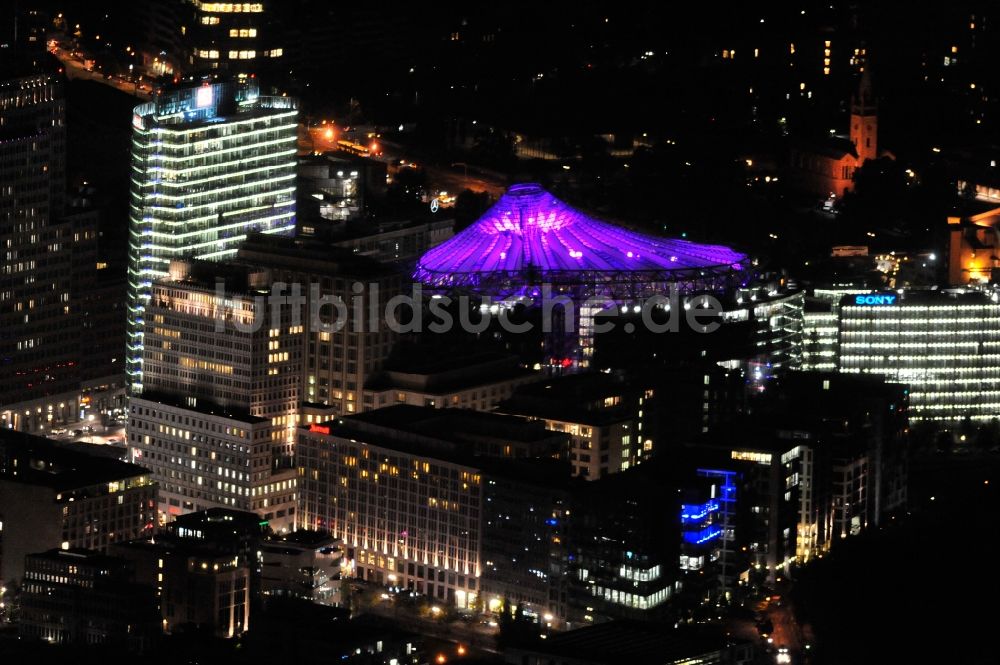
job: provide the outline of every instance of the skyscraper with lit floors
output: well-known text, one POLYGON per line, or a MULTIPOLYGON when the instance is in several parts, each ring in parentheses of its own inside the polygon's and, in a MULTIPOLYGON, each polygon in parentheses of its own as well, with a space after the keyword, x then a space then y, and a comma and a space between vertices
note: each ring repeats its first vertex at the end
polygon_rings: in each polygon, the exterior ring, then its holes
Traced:
POLYGON ((210 83, 163 92, 153 100, 136 107, 133 115, 132 160, 130 201, 128 337, 126 359, 129 384, 134 395, 142 392, 142 360, 144 312, 154 281, 167 275, 170 260, 185 257, 219 260, 234 255, 238 244, 251 232, 292 235, 295 226, 296 102, 291 98, 261 96, 255 83, 245 80, 210 83))
POLYGON ((302 371, 304 330, 302 311, 291 305, 271 310, 266 297, 274 284, 266 270, 243 264, 177 260, 170 265, 170 276, 156 281, 147 308, 146 344, 144 349, 145 385, 142 394, 130 397, 127 433, 131 458, 149 469, 162 490, 158 498, 163 521, 212 507, 256 512, 278 532, 291 528, 296 513, 296 471, 291 465, 302 371))

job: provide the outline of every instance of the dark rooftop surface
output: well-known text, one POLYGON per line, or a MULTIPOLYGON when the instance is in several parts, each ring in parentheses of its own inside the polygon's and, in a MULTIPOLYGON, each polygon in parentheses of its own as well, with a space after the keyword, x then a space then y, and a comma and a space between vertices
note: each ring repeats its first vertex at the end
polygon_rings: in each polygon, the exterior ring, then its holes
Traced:
POLYGON ((181 408, 205 415, 215 416, 235 420, 244 424, 256 424, 267 423, 270 419, 253 416, 249 410, 219 405, 210 401, 198 398, 196 406, 189 405, 182 397, 156 391, 144 391, 141 397, 144 400, 176 408, 181 408))
POLYGON ((440 394, 459 391, 501 381, 531 377, 538 373, 518 365, 518 359, 508 354, 488 351, 464 351, 458 348, 447 352, 431 349, 425 353, 419 347, 408 353, 399 354, 387 363, 384 371, 370 381, 365 388, 372 390, 384 390, 395 388, 440 394))
POLYGON ((258 529, 262 522, 261 517, 256 513, 221 507, 215 507, 204 510, 176 516, 170 526, 196 527, 203 526, 229 526, 254 529, 258 529))
POLYGON ((554 482, 569 475, 567 461, 551 458, 565 449, 565 434, 546 430, 541 422, 533 422, 512 416, 458 409, 440 409, 407 405, 396 405, 311 426, 309 430, 413 455, 426 456, 449 463, 462 465, 511 477, 521 477, 526 475, 550 477, 554 482), (508 442, 531 445, 538 444, 536 456, 509 458, 478 454, 476 443, 508 442))
POLYGON ((812 445, 827 442, 850 442, 870 431, 873 418, 879 413, 891 418, 897 416, 906 399, 906 385, 886 381, 882 376, 869 374, 843 374, 835 372, 793 372, 781 378, 771 393, 772 397, 756 406, 753 411, 715 429, 703 442, 710 448, 729 449, 734 448, 775 453, 781 453, 796 445, 796 440, 809 441, 812 445))
POLYGON ((79 563, 96 566, 117 566, 123 564, 121 559, 103 554, 97 551, 83 548, 78 548, 60 549, 56 548, 44 552, 29 554, 32 559, 47 559, 45 560, 79 563))
POLYGON ((293 554, 301 551, 305 548, 320 548, 335 547, 339 540, 326 532, 302 529, 280 536, 274 535, 261 544, 261 548, 267 551, 293 554))
POLYGON ((262 267, 275 267, 319 273, 332 277, 375 277, 395 274, 395 269, 376 260, 336 246, 330 242, 319 239, 278 237, 279 236, 250 233, 237 254, 237 260, 245 260, 262 267))
POLYGON ((498 406, 499 412, 598 426, 620 422, 632 417, 631 408, 625 404, 605 407, 602 402, 605 398, 623 396, 643 390, 644 384, 626 380, 625 376, 594 372, 556 377, 518 387, 513 397, 498 406))
POLYGON ((857 154, 855 146, 848 137, 840 135, 832 135, 828 137, 817 139, 801 139, 797 141, 800 149, 829 157, 835 159, 840 159, 848 155, 850 155, 856 158, 857 154))
POLYGON ((58 490, 75 489, 150 474, 149 470, 133 464, 103 457, 98 457, 62 447, 48 439, 10 430, 0 429, 0 478, 20 482, 48 486, 58 490))
POLYGON ((493 438, 502 438, 525 442, 539 441, 552 438, 555 434, 545 429, 541 423, 527 421, 515 416, 459 409, 441 409, 399 404, 351 416, 329 423, 332 433, 340 430, 371 431, 372 427, 387 430, 393 430, 456 442, 464 440, 466 435, 475 435, 493 438))

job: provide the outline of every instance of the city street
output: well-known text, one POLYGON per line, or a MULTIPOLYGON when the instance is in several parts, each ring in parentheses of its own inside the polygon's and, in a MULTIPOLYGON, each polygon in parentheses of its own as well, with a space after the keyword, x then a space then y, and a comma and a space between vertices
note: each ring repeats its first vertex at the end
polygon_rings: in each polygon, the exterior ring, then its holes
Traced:
POLYGON ((149 99, 152 95, 152 88, 147 84, 137 84, 117 77, 105 75, 99 71, 89 70, 84 62, 70 52, 53 43, 50 47, 50 52, 58 58, 65 68, 66 74, 68 79, 91 80, 104 84, 141 99, 149 99))

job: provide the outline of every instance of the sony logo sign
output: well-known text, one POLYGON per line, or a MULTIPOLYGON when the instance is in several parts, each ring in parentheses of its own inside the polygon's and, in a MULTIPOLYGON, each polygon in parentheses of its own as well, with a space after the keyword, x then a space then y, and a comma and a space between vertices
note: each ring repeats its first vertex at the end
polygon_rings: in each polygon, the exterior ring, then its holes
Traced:
POLYGON ((869 294, 867 295, 859 295, 855 296, 855 305, 892 305, 896 303, 897 295, 891 294, 869 294))

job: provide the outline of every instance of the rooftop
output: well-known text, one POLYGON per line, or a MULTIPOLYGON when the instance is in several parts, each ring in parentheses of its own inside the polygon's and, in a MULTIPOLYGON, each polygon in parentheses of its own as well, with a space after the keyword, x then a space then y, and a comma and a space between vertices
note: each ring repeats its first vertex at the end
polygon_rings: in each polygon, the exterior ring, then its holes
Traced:
POLYGON ((674 275, 706 272, 741 273, 746 269, 747 256, 727 247, 650 236, 595 219, 569 206, 535 184, 520 184, 513 186, 473 225, 424 254, 418 261, 415 278, 426 284, 438 287, 478 286, 486 275, 516 277, 529 286, 535 286, 561 275, 568 279, 583 273, 603 274, 607 280, 615 273, 646 274, 651 281, 667 281, 674 275))
POLYGON ((237 259, 255 266, 270 268, 280 268, 344 278, 379 277, 396 274, 392 268, 372 258, 360 255, 327 241, 319 239, 282 237, 251 232, 238 251, 237 259))
POLYGON ((496 444, 514 444, 530 458, 552 457, 565 449, 566 435, 546 430, 541 422, 533 422, 519 417, 459 409, 440 409, 400 404, 309 426, 311 432, 353 440, 413 455, 424 455, 459 464, 467 464, 481 467, 485 464, 481 446, 496 444))
POLYGON ((0 479, 52 487, 57 490, 77 489, 147 475, 150 471, 139 466, 114 459, 89 455, 75 450, 67 449, 48 439, 6 429, 0 429, 0 479))
POLYGON ((955 306, 960 305, 997 305, 1000 292, 981 290, 974 288, 957 287, 942 289, 909 289, 881 291, 864 294, 853 294, 844 296, 840 303, 842 307, 858 305, 875 311, 892 310, 894 306, 921 305, 955 306), (887 300, 878 300, 879 296, 896 297, 891 302, 887 300), (864 299, 858 303, 858 298, 864 299))
POLYGON ((97 551, 81 548, 60 549, 56 548, 41 552, 26 555, 31 559, 37 560, 41 559, 68 563, 110 567, 124 565, 121 559, 103 554, 97 551))
POLYGON ((254 115, 265 116, 276 112, 294 111, 298 105, 294 99, 286 97, 273 97, 261 96, 256 82, 229 80, 210 83, 206 81, 199 85, 181 84, 174 86, 170 85, 158 92, 152 100, 135 107, 133 124, 140 130, 150 129, 154 125, 182 125, 186 128, 195 125, 202 125, 231 120, 238 114, 241 119, 254 115))
POLYGON ((293 532, 279 536, 272 536, 262 543, 261 548, 270 552, 281 552, 293 555, 306 549, 337 549, 341 541, 327 532, 304 529, 300 529, 293 532))
POLYGON ((365 385, 367 390, 385 390, 394 389, 427 392, 438 395, 459 391, 502 381, 534 377, 537 372, 519 366, 517 357, 504 353, 485 350, 454 348, 448 350, 435 347, 429 348, 418 345, 404 353, 399 353, 386 363, 385 371, 365 385))
POLYGON ((206 399, 198 398, 195 405, 189 404, 187 400, 181 396, 172 395, 167 393, 151 390, 145 390, 141 396, 143 400, 160 404, 166 406, 186 410, 207 416, 214 416, 236 421, 245 425, 256 425, 270 423, 269 419, 252 415, 249 410, 232 406, 219 405, 206 399))
POLYGON ((420 434, 454 442, 461 441, 470 434, 530 442, 549 439, 554 436, 539 423, 530 422, 518 417, 463 409, 442 409, 400 404, 358 414, 341 419, 336 423, 361 430, 370 429, 381 429, 420 434))
POLYGON ((520 386, 512 397, 498 406, 501 412, 597 426, 619 422, 633 417, 634 413, 630 406, 624 403, 604 404, 605 398, 623 397, 628 394, 640 392, 646 388, 646 384, 627 379, 622 375, 614 375, 596 372, 555 377, 520 386))

